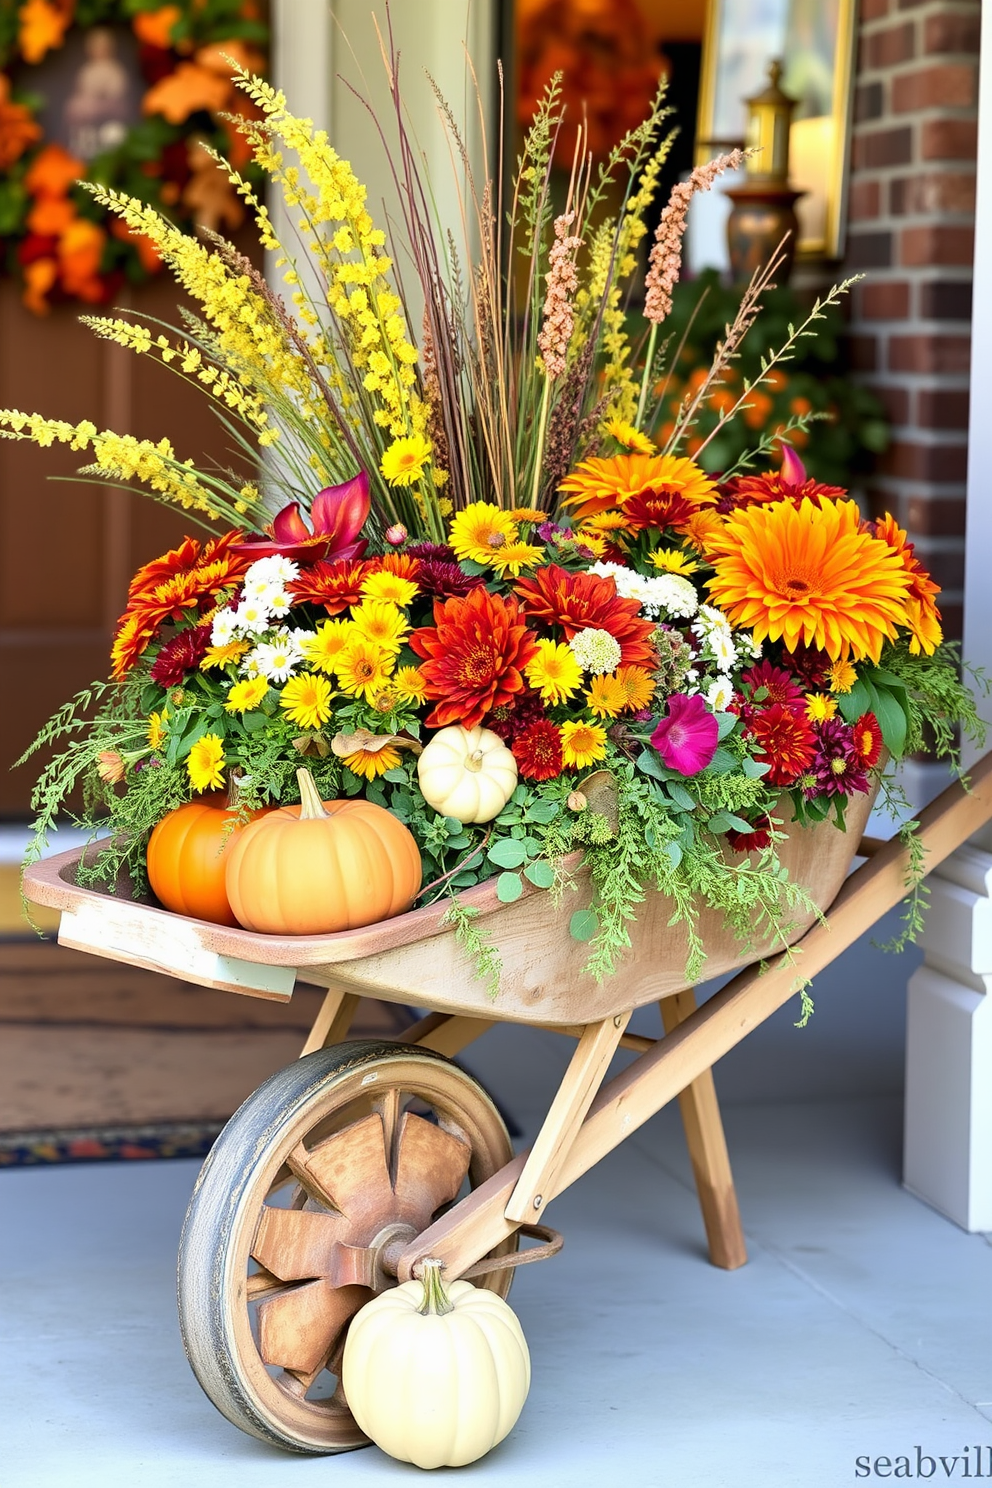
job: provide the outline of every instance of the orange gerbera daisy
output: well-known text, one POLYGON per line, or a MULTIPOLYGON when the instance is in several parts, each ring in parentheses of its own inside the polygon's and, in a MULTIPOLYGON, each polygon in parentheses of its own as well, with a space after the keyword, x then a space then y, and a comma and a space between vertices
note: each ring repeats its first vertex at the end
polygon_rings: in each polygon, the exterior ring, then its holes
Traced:
POLYGON ((111 653, 114 678, 119 680, 129 671, 167 620, 189 618, 188 611, 209 608, 218 595, 236 586, 251 560, 230 551, 231 544, 240 539, 241 534, 234 530, 201 546, 197 540, 188 538, 178 547, 140 567, 129 585, 128 606, 119 621, 111 653))
POLYGON ((660 490, 680 494, 692 505, 711 504, 717 494, 715 484, 691 459, 673 456, 630 453, 607 458, 594 457, 584 461, 562 483, 559 489, 566 495, 565 505, 574 508, 575 517, 580 520, 593 513, 623 507, 631 497, 650 495, 660 490))
POLYGON ((911 632, 910 651, 914 654, 924 653, 931 656, 943 639, 940 612, 933 599, 941 590, 915 555, 914 544, 908 541, 908 533, 900 528, 892 516, 887 514, 874 523, 874 534, 895 552, 910 577, 910 585, 906 607, 906 622, 911 632))
POLYGON ((456 723, 472 729, 493 709, 509 703, 525 686, 523 669, 537 653, 536 642, 515 600, 489 593, 483 586, 474 587, 465 597, 453 597, 444 602, 434 601, 434 627, 423 627, 410 634, 409 643, 416 654, 425 659, 419 670, 426 682, 426 696, 438 703, 426 720, 427 727, 438 728, 456 723))
POLYGON ((724 611, 733 625, 753 630, 756 642, 782 639, 791 651, 801 644, 822 649, 833 660, 870 658, 877 662, 885 639, 896 639, 896 625, 904 623, 910 579, 898 556, 884 542, 860 530, 860 513, 851 500, 818 506, 805 499, 796 507, 790 502, 753 506, 732 514, 707 547, 716 573, 708 581, 712 603, 724 611))
POLYGON ((657 659, 650 639, 655 629, 653 622, 641 619, 639 601, 618 597, 614 579, 587 573, 573 573, 553 564, 539 570, 532 578, 520 580, 515 587, 528 616, 545 624, 559 626, 568 640, 585 628, 604 629, 620 644, 622 664, 651 667, 657 659))

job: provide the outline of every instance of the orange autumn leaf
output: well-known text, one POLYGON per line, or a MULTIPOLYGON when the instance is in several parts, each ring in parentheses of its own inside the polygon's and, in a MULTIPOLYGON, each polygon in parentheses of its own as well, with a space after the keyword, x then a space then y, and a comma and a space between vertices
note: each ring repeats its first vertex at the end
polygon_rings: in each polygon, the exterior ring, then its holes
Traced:
POLYGON ((75 181, 85 175, 85 164, 57 144, 52 144, 45 147, 34 160, 25 177, 25 187, 32 196, 63 197, 75 181))
POLYGON ((182 19, 183 13, 179 6, 169 4, 156 11, 139 12, 133 19, 133 30, 139 41, 145 45, 168 51, 172 45, 171 34, 177 22, 182 19))
POLYGON ((18 160, 27 148, 42 137, 41 126, 33 119, 29 109, 24 106, 10 101, 10 86, 7 77, 0 73, 0 171, 5 171, 18 160))
POLYGON ((27 0, 20 13, 19 49, 26 62, 33 65, 41 61, 47 52, 62 45, 65 32, 72 19, 71 7, 55 4, 48 0, 27 0))
POLYGON ((54 285, 57 278, 58 270, 55 260, 50 258, 39 258, 24 266, 24 287, 22 298, 24 305, 35 315, 45 315, 49 313, 50 307, 46 297, 54 285))
POLYGON ((67 197, 44 197, 37 199, 26 220, 29 231, 47 237, 59 237, 69 226, 75 218, 76 214, 73 204, 67 197))
POLYGON ((160 114, 170 123, 177 125, 186 121, 191 114, 203 110, 213 113, 221 111, 228 102, 232 86, 229 79, 195 62, 183 62, 173 72, 153 86, 145 96, 143 103, 144 114, 160 114))

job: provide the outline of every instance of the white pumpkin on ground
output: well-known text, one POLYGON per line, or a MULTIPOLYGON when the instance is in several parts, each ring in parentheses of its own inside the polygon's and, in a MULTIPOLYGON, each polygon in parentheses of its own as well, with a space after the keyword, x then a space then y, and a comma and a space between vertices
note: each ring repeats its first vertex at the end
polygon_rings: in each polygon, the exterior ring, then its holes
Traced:
POLYGON ((497 734, 480 726, 468 729, 458 724, 440 729, 425 747, 418 760, 418 779, 425 801, 436 810, 465 824, 488 822, 497 816, 509 799, 517 783, 517 763, 511 751, 497 734))
POLYGON ((506 1437, 517 1421, 528 1393, 531 1373, 528 1349, 519 1321, 509 1305, 492 1292, 461 1280, 443 1288, 438 1262, 426 1262, 423 1281, 406 1282, 381 1294, 357 1312, 351 1323, 343 1355, 342 1381, 347 1403, 361 1429, 388 1455, 424 1468, 463 1466, 480 1458, 506 1437))

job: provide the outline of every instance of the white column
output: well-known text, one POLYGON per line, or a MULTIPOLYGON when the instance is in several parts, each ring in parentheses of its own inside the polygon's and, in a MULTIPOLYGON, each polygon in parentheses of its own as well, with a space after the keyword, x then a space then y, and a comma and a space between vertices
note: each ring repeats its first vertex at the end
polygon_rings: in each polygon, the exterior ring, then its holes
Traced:
MULTIPOLYGON (((904 1176, 906 1186, 968 1230, 992 1230, 992 961, 992 852, 992 833, 988 827, 931 875, 932 904, 923 941, 926 962, 909 983, 904 1176)), ((981 67, 972 350, 964 636, 964 658, 992 672, 992 587, 987 580, 992 553, 992 421, 988 416, 992 376, 992 65, 981 67)), ((981 50, 986 61, 992 63, 992 6, 984 6, 981 50)), ((983 700, 985 715, 992 722, 992 702, 983 700)))

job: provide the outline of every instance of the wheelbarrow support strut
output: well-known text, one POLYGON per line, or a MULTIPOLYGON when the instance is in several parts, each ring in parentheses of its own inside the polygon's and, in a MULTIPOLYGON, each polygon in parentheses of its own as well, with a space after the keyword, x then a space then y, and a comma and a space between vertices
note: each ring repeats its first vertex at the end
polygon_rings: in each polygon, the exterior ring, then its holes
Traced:
MULTIPOLYGON (((431 1256, 443 1261, 447 1280, 457 1278, 534 1216, 631 1133, 653 1116, 794 995, 797 975, 812 978, 905 897, 910 857, 897 837, 875 849, 867 862, 848 877, 823 922, 814 926, 792 950, 745 970, 600 1089, 605 1070, 618 1044, 639 1047, 645 1042, 625 1034, 627 1015, 587 1025, 559 1092, 530 1152, 521 1153, 417 1237, 396 1260, 399 1280, 410 1280, 419 1261, 431 1256)), ((966 788, 955 782, 920 814, 918 832, 928 870, 937 866, 992 817, 992 753, 976 765, 966 788)), ((446 1052, 455 1052, 489 1025, 485 1019, 459 1039, 458 1020, 431 1016, 408 1034, 446 1052)))

